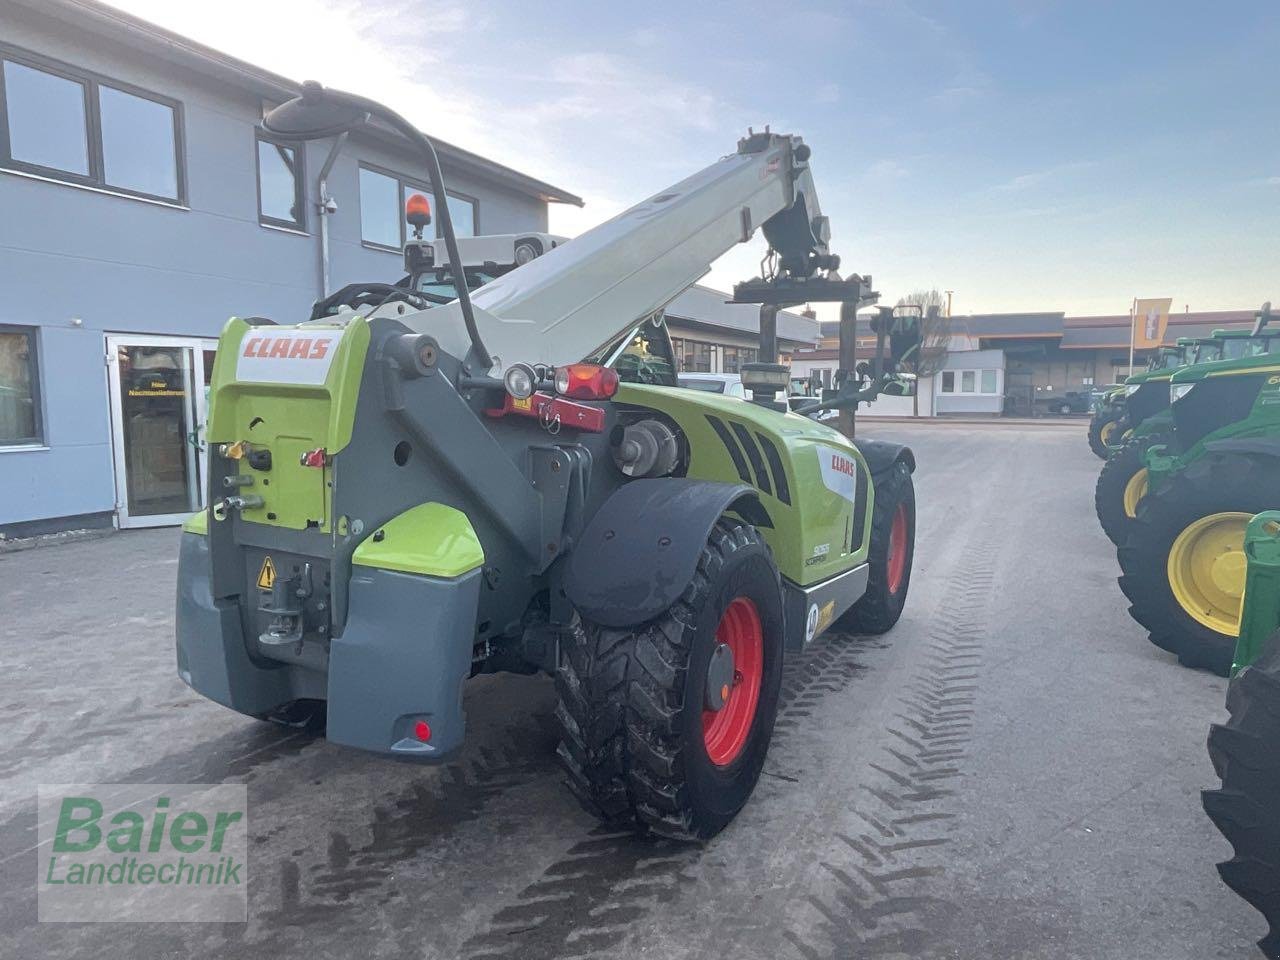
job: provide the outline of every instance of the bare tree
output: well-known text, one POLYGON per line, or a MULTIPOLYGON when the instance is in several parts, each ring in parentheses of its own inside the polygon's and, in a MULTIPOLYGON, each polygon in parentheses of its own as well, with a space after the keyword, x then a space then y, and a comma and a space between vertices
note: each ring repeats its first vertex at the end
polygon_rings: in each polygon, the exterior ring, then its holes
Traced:
POLYGON ((919 321, 921 338, 920 345, 908 360, 912 373, 917 377, 916 388, 913 392, 913 416, 919 417, 919 391, 922 381, 940 372, 945 364, 951 332, 951 319, 946 313, 946 299, 943 293, 935 288, 928 290, 918 290, 898 300, 897 306, 919 306, 922 315, 919 321))

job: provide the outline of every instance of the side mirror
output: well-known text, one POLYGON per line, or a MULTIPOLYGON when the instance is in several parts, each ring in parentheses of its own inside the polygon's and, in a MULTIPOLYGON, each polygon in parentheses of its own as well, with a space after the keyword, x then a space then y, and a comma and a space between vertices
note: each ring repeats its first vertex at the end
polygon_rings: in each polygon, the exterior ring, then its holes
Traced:
POLYGON ((893 328, 889 331, 890 355, 895 369, 905 360, 920 348, 922 340, 919 318, 914 316, 895 318, 893 328))
POLYGON ((262 120, 261 126, 268 134, 284 140, 307 141, 327 138, 355 129, 368 121, 370 114, 364 107, 343 95, 326 89, 314 81, 304 83, 301 95, 270 110, 262 120))
POLYGON ((1267 301, 1262 306, 1257 314, 1251 336, 1259 336, 1264 328, 1267 326, 1271 318, 1271 302, 1267 301))

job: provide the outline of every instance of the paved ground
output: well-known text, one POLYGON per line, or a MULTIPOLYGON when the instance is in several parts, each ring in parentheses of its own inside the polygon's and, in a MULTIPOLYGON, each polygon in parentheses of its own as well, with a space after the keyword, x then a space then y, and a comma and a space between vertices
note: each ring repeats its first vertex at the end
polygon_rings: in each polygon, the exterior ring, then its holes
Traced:
POLYGON ((331 957, 707 957, 1161 958, 1250 958, 1261 920, 1219 884, 1213 866, 1228 850, 1200 810, 1198 791, 1213 780, 1203 745, 1209 721, 1222 716, 1223 680, 1176 666, 1130 621, 1114 579, 1114 554, 1094 520, 1090 498, 1098 466, 1080 430, 880 423, 867 433, 907 438, 918 450, 919 546, 907 615, 885 639, 833 636, 790 665, 778 732, 761 785, 736 824, 703 851, 602 833, 567 797, 552 760, 552 685, 541 678, 481 678, 468 689, 469 742, 464 756, 443 768, 425 769, 367 756, 237 716, 191 694, 174 676, 171 627, 177 533, 145 532, 0 556, 0 720, 7 735, 0 764, 0 953, 16 958, 331 957), (73 781, 248 783, 252 832, 250 921, 246 924, 37 924, 34 901, 36 784, 73 781))

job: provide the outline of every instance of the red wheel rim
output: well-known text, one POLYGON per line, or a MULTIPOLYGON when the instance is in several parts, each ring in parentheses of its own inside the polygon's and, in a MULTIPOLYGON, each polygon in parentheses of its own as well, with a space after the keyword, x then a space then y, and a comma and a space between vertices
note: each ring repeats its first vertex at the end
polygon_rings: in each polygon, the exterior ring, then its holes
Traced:
POLYGON ((741 754, 751 729, 758 704, 763 672, 763 636, 760 616, 753 601, 745 597, 736 597, 725 611, 716 630, 716 642, 726 644, 732 652, 734 664, 733 682, 723 707, 719 711, 703 709, 702 725, 705 747, 709 758, 715 766, 728 766, 741 754))
POLYGON ((890 533, 887 557, 887 586, 890 594, 896 594, 901 587, 906 568, 907 550, 907 509, 905 503, 900 503, 895 511, 890 533))

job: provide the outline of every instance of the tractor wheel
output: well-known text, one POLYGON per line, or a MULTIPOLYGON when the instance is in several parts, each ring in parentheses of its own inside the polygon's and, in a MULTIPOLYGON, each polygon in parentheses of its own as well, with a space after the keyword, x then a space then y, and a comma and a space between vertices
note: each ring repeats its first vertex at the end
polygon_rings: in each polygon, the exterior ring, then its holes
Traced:
POLYGON ((1280 508, 1280 472, 1273 469, 1273 461, 1241 455, 1209 456, 1174 476, 1164 488, 1144 498, 1125 544, 1117 551, 1122 573, 1118 583, 1131 602, 1130 614, 1150 631, 1151 642, 1177 655, 1185 666, 1207 668, 1223 676, 1229 674, 1239 630, 1246 562, 1242 544, 1248 520, 1263 510, 1280 508))
POLYGON ((783 611, 780 578, 769 548, 752 525, 725 515, 716 523, 700 557, 693 579, 680 599, 661 615, 635 627, 615 629, 584 622, 581 631, 566 639, 556 680, 560 699, 556 714, 562 735, 558 755, 568 775, 568 784, 587 810, 605 821, 682 840, 706 841, 725 827, 748 800, 763 767, 777 712, 783 660, 783 611))
POLYGON ((874 502, 869 553, 869 575, 866 593, 836 622, 837 629, 862 634, 883 634, 898 622, 904 608, 910 582, 914 552, 916 514, 913 481, 906 464, 900 461, 874 479, 874 502))
POLYGON ((1267 957, 1280 960, 1280 818, 1275 814, 1280 807, 1280 631, 1275 632, 1267 642, 1260 657, 1230 682, 1227 704, 1231 716, 1226 724, 1212 726, 1208 741, 1209 751, 1222 788, 1203 792, 1204 809, 1233 847, 1234 858, 1217 866, 1224 882, 1265 916, 1271 930, 1258 944, 1267 957))
POLYGON ((1124 415, 1122 411, 1111 409, 1105 409, 1094 414, 1090 421, 1088 436, 1089 446, 1096 456, 1104 460, 1110 457, 1124 429, 1124 415))
POLYGON ((1113 454, 1103 466, 1095 486, 1095 510, 1102 528, 1110 540, 1118 546, 1124 543, 1137 514, 1137 507, 1147 492, 1147 471, 1144 457, 1149 444, 1145 441, 1130 441, 1113 454))

